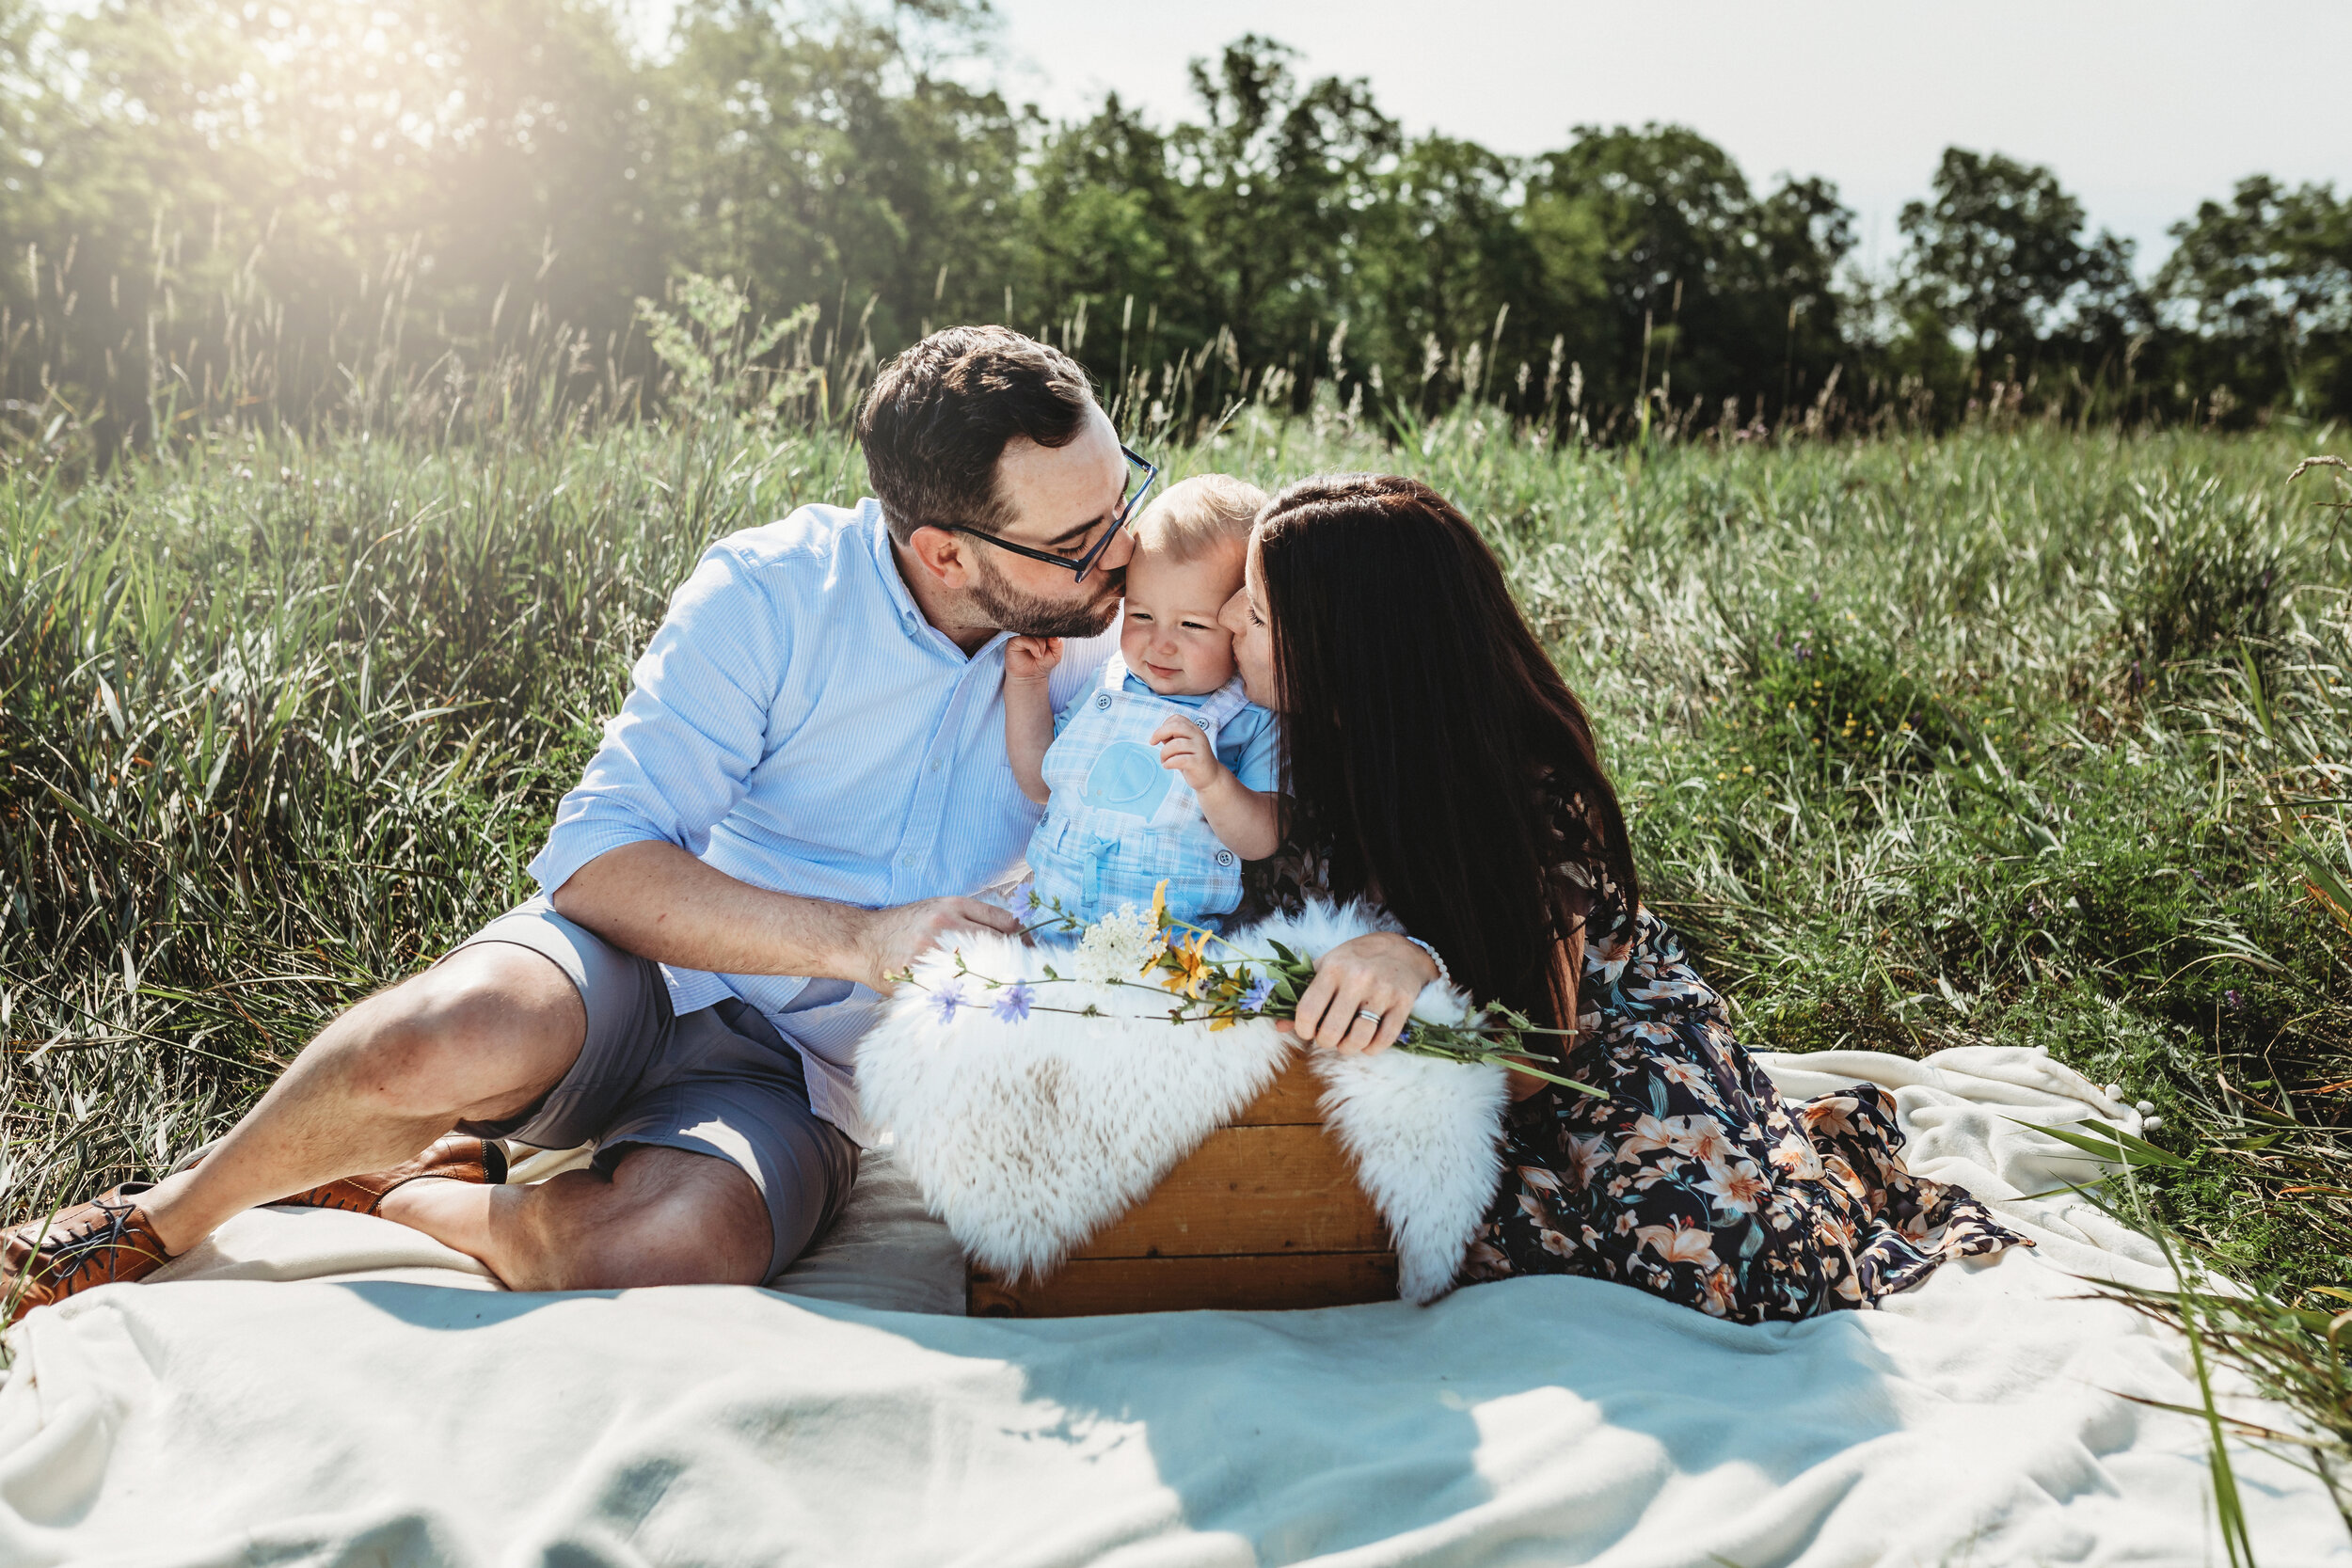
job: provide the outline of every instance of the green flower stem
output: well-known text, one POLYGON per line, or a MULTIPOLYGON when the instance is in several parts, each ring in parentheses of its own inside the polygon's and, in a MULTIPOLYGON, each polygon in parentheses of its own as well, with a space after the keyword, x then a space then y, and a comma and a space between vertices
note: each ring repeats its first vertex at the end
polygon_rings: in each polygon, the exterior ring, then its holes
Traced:
MULTIPOLYGON (((1532 1066, 1533 1054, 1516 1048, 1519 1033, 1535 1033, 1565 1037, 1569 1031, 1541 1028, 1513 1017, 1512 1025, 1492 1035, 1481 1031, 1422 1022, 1414 1023, 1410 1039, 1399 1039, 1392 1048, 1409 1054, 1470 1065, 1492 1064, 1597 1098, 1607 1098, 1606 1090, 1532 1066)), ((1248 1012, 1211 1006, 1199 1011, 1182 1003, 1164 1016, 1172 1023, 1260 1021, 1288 1022, 1295 1019, 1295 1006, 1289 1012, 1270 1007, 1248 1012)), ((1034 989, 1049 985, 1096 983, 1167 995, 1164 988, 1133 981, 1087 982, 1051 976, 1022 981, 1034 989)), ((1033 1003, 1031 1010, 1078 1017, 1105 1017, 1098 1009, 1061 1007, 1033 1003)), ((965 967, 959 957, 958 978, 972 978, 993 990, 1008 984, 965 967)), ((916 990, 930 991, 908 973, 903 979, 916 990)), ((1237 977, 1220 973, 1218 978, 1231 986, 1237 977)), ((1274 960, 1252 958, 1248 960, 1278 968, 1274 960)))

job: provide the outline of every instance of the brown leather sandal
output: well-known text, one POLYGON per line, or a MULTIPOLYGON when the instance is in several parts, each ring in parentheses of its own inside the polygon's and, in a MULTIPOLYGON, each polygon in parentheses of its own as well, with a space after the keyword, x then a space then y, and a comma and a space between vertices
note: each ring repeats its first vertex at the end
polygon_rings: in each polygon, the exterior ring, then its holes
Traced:
POLYGON ((24 1313, 103 1284, 140 1280, 171 1260, 146 1212, 134 1199, 152 1187, 151 1182, 123 1183, 92 1200, 0 1232, 0 1325, 24 1313))
POLYGON ((437 1141, 414 1159, 387 1170, 347 1177, 275 1201, 273 1206, 308 1206, 374 1215, 389 1193, 406 1182, 422 1178, 447 1179, 480 1184, 503 1184, 509 1168, 503 1147, 493 1140, 453 1134, 437 1141))

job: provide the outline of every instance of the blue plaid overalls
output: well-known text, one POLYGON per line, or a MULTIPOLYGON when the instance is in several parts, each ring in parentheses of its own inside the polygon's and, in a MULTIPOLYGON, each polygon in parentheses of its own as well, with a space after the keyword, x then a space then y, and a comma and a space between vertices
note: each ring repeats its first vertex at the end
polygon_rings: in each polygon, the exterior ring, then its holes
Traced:
POLYGON ((1241 901, 1241 859, 1219 842, 1201 812, 1197 795, 1176 771, 1163 768, 1149 736, 1171 715, 1197 724, 1214 749, 1220 728, 1248 705, 1238 676, 1194 707, 1126 688, 1127 666, 1113 654, 1095 690, 1081 697, 1043 759, 1042 775, 1052 794, 1048 810, 1030 842, 1027 858, 1039 899, 1058 898, 1064 911, 1089 923, 1127 903, 1149 909, 1156 883, 1167 880, 1168 911, 1177 918, 1212 928, 1241 901))

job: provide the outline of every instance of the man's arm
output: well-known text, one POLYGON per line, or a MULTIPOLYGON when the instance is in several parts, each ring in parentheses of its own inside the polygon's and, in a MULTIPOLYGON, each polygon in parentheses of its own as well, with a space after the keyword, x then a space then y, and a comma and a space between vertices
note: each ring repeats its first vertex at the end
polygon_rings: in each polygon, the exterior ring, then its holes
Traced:
POLYGON ((1061 659, 1061 640, 1020 637, 1007 643, 1003 689, 1008 756, 1014 777, 1026 798, 1040 805, 1050 802, 1050 790, 1042 778, 1042 760, 1054 738, 1054 715, 1049 688, 1050 676, 1061 659))
POLYGON ((731 974, 803 975, 850 980, 887 993, 894 975, 944 938, 970 930, 1019 931, 1020 920, 1009 911, 969 897, 941 897, 891 908, 872 910, 757 889, 709 866, 672 843, 645 839, 610 848, 579 869, 551 896, 556 911, 628 952, 680 967, 731 974))
POLYGON ((707 551, 632 672, 632 689, 579 785, 562 801, 549 839, 530 869, 559 911, 628 951, 683 968, 721 973, 810 975, 858 981, 878 989, 946 931, 1014 926, 1003 911, 952 897, 875 911, 759 890, 703 863, 697 857, 714 825, 739 804, 764 752, 770 722, 794 654, 791 607, 772 603, 763 586, 770 577, 734 546, 724 542, 707 551))

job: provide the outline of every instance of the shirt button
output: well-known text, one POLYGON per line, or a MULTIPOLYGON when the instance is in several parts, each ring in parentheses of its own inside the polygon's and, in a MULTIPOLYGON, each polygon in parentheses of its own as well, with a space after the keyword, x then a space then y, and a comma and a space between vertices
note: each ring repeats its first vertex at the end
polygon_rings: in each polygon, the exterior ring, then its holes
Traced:
POLYGON ((1226 849, 1219 849, 1215 857, 1216 864, 1222 867, 1229 867, 1234 863, 1234 857, 1231 851, 1226 849))
POLYGON ((1106 710, 1111 706, 1112 701, 1111 696, 1107 693, 1100 693, 1095 700, 1095 706, 1100 710, 1106 710))
POLYGON ((901 857, 900 863, 903 868, 912 869, 918 863, 916 855, 909 854, 901 857))
POLYGON ((1191 721, 1205 734, 1208 727, 1203 720, 1195 715, 1191 721))
POLYGON ((933 759, 929 764, 929 771, 935 773, 940 772, 942 766, 941 760, 933 759))

